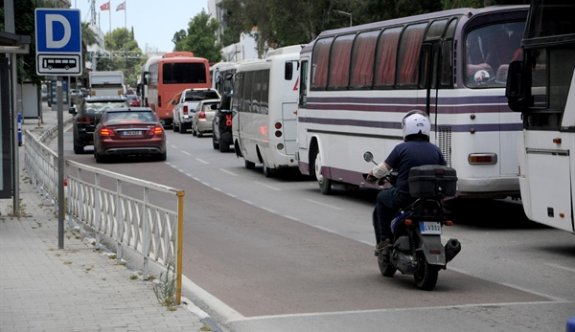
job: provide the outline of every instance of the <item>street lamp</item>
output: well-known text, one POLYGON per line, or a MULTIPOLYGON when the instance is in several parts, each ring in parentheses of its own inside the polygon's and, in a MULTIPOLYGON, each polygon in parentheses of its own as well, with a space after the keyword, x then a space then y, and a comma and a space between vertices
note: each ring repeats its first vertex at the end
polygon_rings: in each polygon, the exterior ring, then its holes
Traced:
POLYGON ((352 13, 347 12, 339 10, 333 10, 334 12, 339 14, 341 15, 348 16, 349 18, 349 26, 351 27, 353 25, 352 18, 352 13))

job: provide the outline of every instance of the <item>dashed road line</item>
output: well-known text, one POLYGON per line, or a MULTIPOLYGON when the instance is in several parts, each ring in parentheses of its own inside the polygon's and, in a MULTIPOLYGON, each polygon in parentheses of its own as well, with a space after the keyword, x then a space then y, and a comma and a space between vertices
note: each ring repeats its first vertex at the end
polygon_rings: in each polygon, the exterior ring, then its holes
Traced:
POLYGON ((260 185, 272 190, 277 191, 281 191, 281 189, 277 187, 258 181, 255 181, 256 184, 260 185))
POLYGON ((314 200, 310 199, 306 199, 306 201, 308 201, 312 203, 326 207, 337 210, 342 210, 342 208, 329 204, 324 203, 314 200))

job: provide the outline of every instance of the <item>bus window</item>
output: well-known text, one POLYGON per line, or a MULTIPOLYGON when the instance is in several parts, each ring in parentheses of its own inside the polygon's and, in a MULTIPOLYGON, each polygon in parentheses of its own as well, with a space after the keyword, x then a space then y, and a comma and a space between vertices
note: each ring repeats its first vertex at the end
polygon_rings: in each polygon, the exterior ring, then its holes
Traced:
POLYGON ((349 74, 351 50, 355 34, 346 35, 337 37, 333 43, 329 65, 329 78, 328 89, 340 89, 347 88, 349 80, 349 74))
POLYGON ((395 82, 396 67, 398 43, 402 27, 385 30, 382 34, 378 42, 376 61, 376 73, 374 85, 379 87, 382 86, 392 86, 395 82))
POLYGON ((350 84, 350 88, 360 89, 371 87, 373 82, 373 71, 376 42, 380 32, 379 30, 378 30, 361 33, 357 36, 353 47, 352 56, 351 72, 352 72, 350 84))
POLYGON ((399 47, 398 58, 398 66, 399 70, 398 77, 398 85, 413 85, 417 83, 418 77, 418 70, 417 66, 419 62, 419 56, 424 34, 428 24, 426 23, 420 23, 422 24, 411 25, 407 27, 402 35, 399 47))
POLYGON ((315 90, 321 90, 326 88, 327 82, 328 71, 329 57, 330 50, 333 38, 325 38, 317 41, 314 47, 312 58, 312 65, 313 67, 311 88, 315 90))
POLYGON ((206 70, 204 63, 164 63, 163 66, 163 82, 166 84, 196 83, 207 83, 206 70))
POLYGON ((306 60, 301 62, 300 79, 299 93, 299 97, 298 106, 303 107, 306 105, 307 99, 307 86, 306 88, 308 73, 308 61, 306 60))

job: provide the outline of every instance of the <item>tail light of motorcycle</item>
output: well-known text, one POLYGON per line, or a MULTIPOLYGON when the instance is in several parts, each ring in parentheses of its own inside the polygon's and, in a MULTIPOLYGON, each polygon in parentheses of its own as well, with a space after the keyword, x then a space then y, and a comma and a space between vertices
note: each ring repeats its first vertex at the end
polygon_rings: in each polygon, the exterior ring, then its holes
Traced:
POLYGON ((185 105, 183 107, 183 113, 184 115, 188 115, 189 109, 188 111, 188 107, 189 106, 185 105))
POLYGON ((405 219, 404 221, 404 225, 407 226, 412 226, 413 224, 413 220, 411 219, 405 219))
POLYGON ((453 224, 454 224, 452 220, 447 220, 443 223, 447 226, 453 226, 453 224))

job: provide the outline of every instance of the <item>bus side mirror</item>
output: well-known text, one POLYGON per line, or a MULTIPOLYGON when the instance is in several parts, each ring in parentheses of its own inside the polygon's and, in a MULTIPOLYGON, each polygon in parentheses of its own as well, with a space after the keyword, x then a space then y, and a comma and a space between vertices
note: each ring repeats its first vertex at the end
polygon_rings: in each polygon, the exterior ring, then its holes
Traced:
POLYGON ((507 98, 510 109, 516 112, 522 112, 527 110, 527 108, 530 104, 530 80, 524 71, 524 65, 523 61, 514 61, 509 64, 509 68, 507 76, 506 90, 505 95, 507 98))
POLYGON ((285 80, 291 80, 293 76, 293 63, 291 62, 287 62, 285 63, 285 67, 284 76, 285 80))
POLYGON ((150 72, 146 71, 143 73, 142 82, 145 85, 147 85, 149 80, 150 72))

